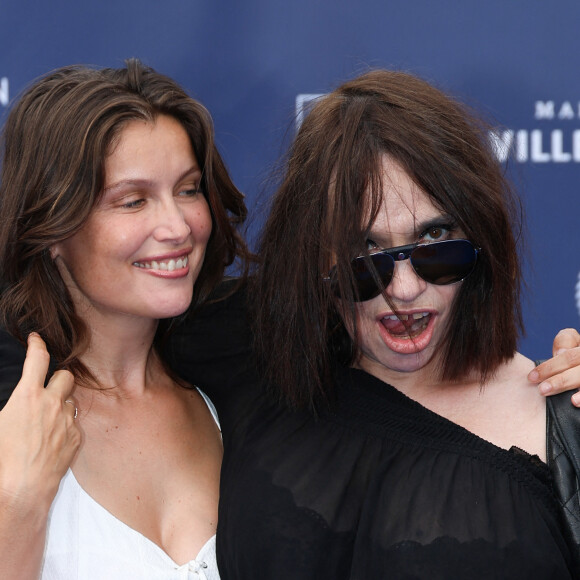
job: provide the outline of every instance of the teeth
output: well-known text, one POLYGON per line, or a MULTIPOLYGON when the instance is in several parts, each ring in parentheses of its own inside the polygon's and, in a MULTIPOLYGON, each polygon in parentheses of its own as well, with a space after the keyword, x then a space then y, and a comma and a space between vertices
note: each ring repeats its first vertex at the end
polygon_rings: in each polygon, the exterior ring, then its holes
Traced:
POLYGON ((167 261, 157 261, 153 260, 150 262, 134 262, 133 265, 144 269, 148 269, 164 271, 173 271, 177 269, 185 268, 188 264, 188 256, 177 259, 171 259, 167 261))
POLYGON ((408 321, 410 317, 414 320, 419 320, 429 315, 427 312, 418 312, 411 315, 403 314, 396 315, 394 314, 386 316, 383 318, 393 320, 408 321))

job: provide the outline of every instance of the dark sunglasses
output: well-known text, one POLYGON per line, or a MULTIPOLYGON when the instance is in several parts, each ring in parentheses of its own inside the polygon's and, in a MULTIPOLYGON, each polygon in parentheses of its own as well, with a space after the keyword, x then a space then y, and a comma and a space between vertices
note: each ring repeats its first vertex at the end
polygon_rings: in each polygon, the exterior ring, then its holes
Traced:
MULTIPOLYGON (((358 301, 367 301, 379 295, 389 284, 394 276, 395 262, 410 259, 412 267, 418 276, 429 283, 437 285, 446 285, 458 282, 466 278, 474 269, 479 251, 470 241, 463 239, 455 239, 423 244, 413 244, 378 251, 367 256, 360 256, 352 260, 351 265, 358 292, 358 301), (382 286, 378 286, 375 276, 371 268, 371 263, 374 268, 382 286)), ((328 278, 334 291, 339 295, 335 266, 330 271, 328 278)))

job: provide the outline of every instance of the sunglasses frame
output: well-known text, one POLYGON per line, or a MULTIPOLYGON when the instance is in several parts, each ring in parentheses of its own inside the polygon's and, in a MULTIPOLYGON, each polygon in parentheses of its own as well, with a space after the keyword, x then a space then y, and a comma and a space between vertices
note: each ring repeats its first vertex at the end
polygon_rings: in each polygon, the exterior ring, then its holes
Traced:
MULTIPOLYGON (((369 296, 359 297, 358 301, 363 302, 372 299, 380 294, 390 284, 396 263, 397 262, 409 259, 412 267, 417 276, 428 283, 436 285, 448 285, 461 282, 471 274, 475 268, 481 248, 476 247, 470 240, 460 238, 456 239, 441 240, 429 243, 417 243, 374 251, 366 255, 362 255, 351 260, 351 267, 357 264, 364 263, 367 272, 372 276, 376 286, 376 292, 369 296), (451 243, 459 242, 468 244, 474 253, 473 263, 471 269, 462 278, 449 282, 439 283, 426 280, 417 270, 413 262, 412 256, 413 252, 419 248, 438 246, 451 243), (380 273, 374 264, 372 270, 368 265, 368 261, 372 262, 373 256, 388 256, 392 258, 393 262, 393 267, 390 281, 385 285, 381 279, 380 273), (384 286, 381 290, 379 283, 384 286)), ((336 285, 335 268, 334 266, 323 280, 336 285)), ((335 292, 338 296, 338 289, 335 288, 335 292)))

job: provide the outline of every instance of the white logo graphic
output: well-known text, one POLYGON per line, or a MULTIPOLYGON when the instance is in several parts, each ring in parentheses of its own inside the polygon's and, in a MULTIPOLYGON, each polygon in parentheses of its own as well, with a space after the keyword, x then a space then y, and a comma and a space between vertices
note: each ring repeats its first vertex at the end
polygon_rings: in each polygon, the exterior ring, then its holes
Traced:
POLYGON ((0 106, 7 106, 9 102, 9 83, 8 78, 2 77, 0 80, 0 106))
POLYGON ((305 116, 307 115, 315 100, 325 95, 323 94, 298 94, 295 99, 295 103, 296 131, 300 127, 302 123, 305 116))
POLYGON ((554 101, 536 101, 535 106, 535 119, 540 120, 548 119, 549 120, 557 119, 564 120, 570 120, 578 117, 580 120, 580 102, 577 103, 577 108, 569 101, 562 102, 558 108, 554 101))
POLYGON ((574 130, 570 135, 559 129, 546 132, 539 129, 529 130, 507 130, 500 132, 492 132, 490 136, 497 156, 500 161, 505 161, 512 150, 515 150, 515 157, 518 162, 546 163, 551 162, 555 163, 580 162, 580 130, 574 130))

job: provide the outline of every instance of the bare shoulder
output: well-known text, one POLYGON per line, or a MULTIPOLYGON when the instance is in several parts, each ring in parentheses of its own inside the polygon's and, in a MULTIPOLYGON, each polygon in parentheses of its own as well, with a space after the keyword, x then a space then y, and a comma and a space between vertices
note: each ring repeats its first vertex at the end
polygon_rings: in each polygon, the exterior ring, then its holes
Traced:
POLYGON ((501 366, 491 382, 496 387, 491 389, 495 400, 496 416, 501 417, 506 421, 496 435, 501 442, 501 446, 506 447, 514 445, 532 454, 538 455, 544 462, 546 457, 545 446, 546 407, 545 398, 540 395, 537 388, 527 380, 527 375, 535 367, 534 362, 517 352, 514 357, 501 366))
POLYGON ((526 357, 517 351, 513 358, 508 361, 503 367, 503 371, 513 379, 521 378, 527 382, 527 374, 534 368, 535 364, 532 360, 526 357))
POLYGON ((534 385, 528 381, 527 375, 535 367, 534 362, 517 352, 514 357, 501 366, 489 383, 490 391, 500 404, 516 410, 519 415, 528 420, 537 415, 542 418, 545 413, 545 399, 534 385))

